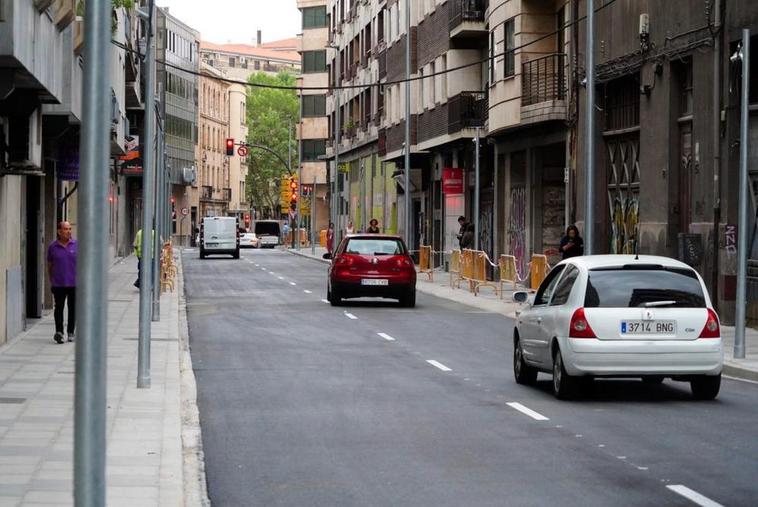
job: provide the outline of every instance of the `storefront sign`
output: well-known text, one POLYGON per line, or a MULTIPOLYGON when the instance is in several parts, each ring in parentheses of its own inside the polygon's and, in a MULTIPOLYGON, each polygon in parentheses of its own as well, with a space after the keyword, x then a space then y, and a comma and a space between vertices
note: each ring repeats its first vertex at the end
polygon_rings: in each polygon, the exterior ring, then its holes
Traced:
POLYGON ((442 174, 442 186, 444 194, 460 194, 464 192, 463 179, 463 170, 460 168, 444 168, 442 174))
POLYGON ((60 150, 60 160, 58 168, 58 176, 60 180, 71 181, 78 181, 79 177, 79 153, 78 146, 74 145, 70 145, 60 150))

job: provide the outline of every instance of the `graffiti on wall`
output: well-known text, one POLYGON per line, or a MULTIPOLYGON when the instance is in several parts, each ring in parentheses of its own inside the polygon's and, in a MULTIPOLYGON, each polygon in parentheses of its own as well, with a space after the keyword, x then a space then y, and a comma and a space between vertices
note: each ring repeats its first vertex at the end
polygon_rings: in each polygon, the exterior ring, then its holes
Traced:
POLYGON ((639 196, 640 178, 639 155, 639 140, 637 136, 613 138, 607 141, 608 157, 608 192, 610 219, 610 254, 632 254, 637 253, 639 230, 639 196))
POLYGON ((528 262, 527 258, 526 237, 526 213, 527 207, 525 187, 514 187, 511 189, 510 202, 510 209, 508 227, 508 237, 510 248, 510 254, 516 258, 516 265, 518 272, 521 276, 525 276, 528 262))

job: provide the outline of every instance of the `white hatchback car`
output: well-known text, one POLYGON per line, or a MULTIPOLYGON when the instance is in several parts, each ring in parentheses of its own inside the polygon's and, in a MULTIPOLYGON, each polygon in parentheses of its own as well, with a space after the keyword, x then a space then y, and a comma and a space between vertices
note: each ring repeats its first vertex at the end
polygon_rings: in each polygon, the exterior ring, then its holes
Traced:
POLYGON ((694 398, 713 399, 719 393, 723 358, 723 349, 718 316, 713 309, 707 290, 699 274, 689 266, 673 259, 655 256, 597 255, 570 258, 556 265, 541 284, 533 299, 525 292, 514 292, 514 301, 528 304, 518 315, 513 337, 514 343, 513 368, 518 384, 533 384, 539 371, 552 373, 554 394, 561 399, 571 398, 584 381, 597 377, 639 377, 649 383, 661 383, 665 377, 690 382, 694 398))
POLYGON ((240 235, 240 247, 243 248, 249 247, 250 248, 259 248, 260 244, 259 245, 259 240, 254 232, 245 232, 240 235))

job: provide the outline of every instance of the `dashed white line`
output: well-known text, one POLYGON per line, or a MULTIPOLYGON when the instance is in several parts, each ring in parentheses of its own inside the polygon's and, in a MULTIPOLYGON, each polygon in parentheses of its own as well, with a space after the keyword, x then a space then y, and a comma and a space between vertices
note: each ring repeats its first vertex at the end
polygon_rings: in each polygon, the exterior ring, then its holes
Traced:
POLYGON ((703 507, 723 507, 722 505, 683 485, 668 485, 665 487, 678 494, 703 507))
POLYGON ((435 360, 427 360, 426 362, 435 367, 445 372, 447 372, 452 371, 452 370, 443 364, 435 360))
POLYGON ((307 294, 312 294, 312 291, 305 289, 303 292, 307 294))
POLYGON ((357 320, 358 318, 358 317, 351 313, 347 312, 344 312, 345 316, 352 320, 357 320))
POLYGON ((321 299, 322 302, 328 304, 329 304, 329 301, 326 299, 321 299))
POLYGON ((388 341, 395 341, 395 338, 385 333, 381 332, 380 332, 376 334, 388 341))
POLYGON ((288 283, 292 286, 296 286, 296 283, 294 282, 290 282, 288 283))
POLYGON ((546 421, 550 419, 542 415, 537 412, 532 410, 518 402, 510 402, 506 404, 516 410, 536 420, 541 421, 546 421))

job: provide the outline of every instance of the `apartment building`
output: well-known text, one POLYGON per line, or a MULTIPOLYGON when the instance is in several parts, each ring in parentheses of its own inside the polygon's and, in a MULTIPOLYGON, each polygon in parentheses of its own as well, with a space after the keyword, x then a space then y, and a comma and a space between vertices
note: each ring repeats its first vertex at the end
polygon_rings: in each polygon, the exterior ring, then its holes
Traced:
MULTIPOLYGON (((43 310, 52 307, 45 257, 47 245, 56 238, 57 223, 62 220, 70 221, 77 236, 77 183, 79 176, 79 137, 82 114, 82 86, 84 58, 84 19, 77 19, 74 0, 59 0, 55 2, 15 2, 12 8, 5 7, 0 25, 0 73, 4 77, 5 91, 0 102, 0 300, 0 344, 5 343, 25 329, 28 319, 39 318, 43 310)), ((122 197, 125 193, 125 180, 120 171, 119 157, 124 154, 130 130, 127 107, 141 100, 128 91, 129 84, 139 74, 139 65, 124 48, 136 48, 136 37, 139 31, 134 25, 134 12, 118 8, 113 11, 114 27, 112 38, 119 44, 111 46, 111 66, 102 73, 111 85, 111 165, 101 169, 111 174, 109 243, 111 257, 128 249, 125 225, 128 221, 127 206, 122 197)))
POLYGON ((225 152, 225 141, 229 136, 229 105, 230 85, 220 78, 224 76, 220 71, 201 62, 200 67, 198 113, 198 139, 196 156, 198 172, 196 184, 191 187, 190 218, 194 230, 204 216, 226 216, 232 197, 230 166, 230 159, 225 152))
MULTIPOLYGON (((297 137, 300 143, 300 162, 301 184, 312 188, 311 195, 303 200, 301 206, 302 221, 308 229, 320 230, 328 228, 329 218, 329 209, 327 177, 327 164, 324 158, 326 151, 326 143, 331 137, 326 109, 327 90, 312 89, 300 91, 301 111, 301 119, 297 129, 297 137)), ((299 38, 299 50, 301 62, 298 86, 308 88, 326 87, 330 84, 326 63, 326 55, 329 36, 329 22, 326 0, 298 0, 297 5, 302 15, 302 33, 299 38)))
MULTIPOLYGON (((171 188, 170 194, 176 210, 189 209, 191 205, 190 198, 190 187, 196 179, 195 151, 198 140, 198 86, 200 33, 170 14, 169 9, 158 9, 157 24, 157 43, 156 54, 159 62, 168 62, 170 66, 159 63, 157 67, 157 78, 158 88, 161 98, 159 105, 165 131, 166 158, 171 188)), ((188 245, 194 235, 191 218, 177 211, 172 224, 172 235, 177 244, 188 245)))
MULTIPOLYGON (((575 95, 578 91, 572 87, 576 61, 570 58, 575 29, 568 28, 578 16, 578 4, 566 0, 542 1, 523 0, 517 1, 490 0, 488 22, 488 63, 485 75, 489 98, 488 137, 494 145, 493 161, 495 168, 490 186, 495 189, 497 211, 491 221, 495 246, 493 253, 506 253, 515 255, 520 272, 526 273, 532 253, 545 253, 552 264, 560 259, 558 245, 567 225, 574 222, 575 197, 571 189, 576 182, 575 149, 577 144, 576 131, 568 126, 576 123, 575 95)), ((489 213, 490 203, 482 212, 489 213)))
POLYGON ((329 23, 329 46, 333 49, 329 52, 327 68, 330 86, 345 87, 327 95, 327 108, 329 132, 334 132, 335 122, 339 124, 339 143, 333 137, 327 143, 326 157, 330 164, 329 182, 337 181, 338 231, 343 231, 348 220, 352 220, 356 230, 364 229, 372 218, 376 218, 383 232, 393 233, 398 231, 397 186, 392 176, 394 166, 388 166, 381 161, 386 149, 384 144, 385 135, 381 132, 385 115, 383 87, 377 86, 386 76, 388 27, 384 24, 389 15, 388 1, 383 0, 358 1, 332 0, 326 3, 329 23), (334 166, 335 152, 338 156, 339 166, 334 166))
POLYGON ((206 41, 202 42, 200 48, 201 58, 203 62, 224 72, 225 75, 231 79, 242 81, 247 81, 249 76, 257 72, 276 74, 280 72, 299 73, 301 61, 298 52, 299 47, 297 39, 291 38, 262 44, 262 33, 258 30, 256 44, 244 44, 232 43, 218 44, 206 41))

